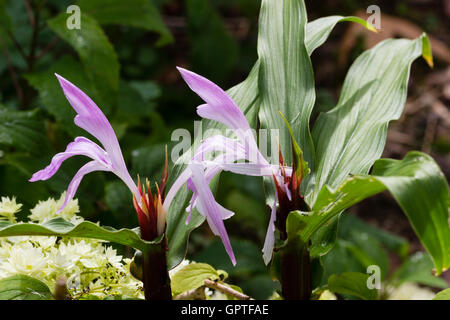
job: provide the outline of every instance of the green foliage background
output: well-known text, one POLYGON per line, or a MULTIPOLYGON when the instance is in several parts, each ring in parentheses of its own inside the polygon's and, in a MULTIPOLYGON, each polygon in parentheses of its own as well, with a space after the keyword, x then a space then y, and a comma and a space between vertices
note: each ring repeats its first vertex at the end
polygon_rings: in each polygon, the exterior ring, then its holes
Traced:
MULTIPOLYGON (((174 66, 182 66, 208 77, 225 89, 243 81, 257 59, 257 23, 260 1, 254 0, 131 0, 80 0, 74 3, 81 7, 81 30, 66 29, 67 8, 73 1, 49 0, 30 1, 36 26, 32 25, 25 1, 0 0, 0 154, 0 196, 16 196, 26 212, 40 200, 59 195, 67 186, 72 176, 85 160, 77 158, 67 160, 52 180, 32 184, 27 182, 32 173, 44 167, 55 153, 64 150, 68 142, 84 132, 73 124, 74 112, 64 97, 53 74, 58 72, 90 95, 110 120, 118 136, 126 160, 133 177, 139 176, 159 181, 162 169, 164 145, 172 146, 171 133, 175 128, 185 128, 193 132, 193 120, 199 120, 194 109, 201 102, 180 79, 174 66)), ((268 298, 278 286, 272 280, 260 254, 267 225, 268 217, 261 180, 223 173, 217 194, 218 201, 237 214, 226 222, 239 265, 232 267, 219 240, 211 235, 206 228, 199 228, 192 235, 187 258, 210 264, 229 273, 231 281, 256 298, 268 298)), ((360 225, 356 232, 339 231, 337 246, 323 259, 315 280, 319 284, 325 284, 329 275, 338 272, 363 271, 372 263, 381 264, 384 278, 393 273, 389 266, 389 254, 395 254, 407 261, 408 243, 403 239, 371 227, 353 217, 341 221, 342 226, 360 225), (366 255, 356 251, 367 245, 366 255)), ((82 209, 81 215, 90 220, 114 227, 135 227, 137 222, 128 189, 111 174, 94 173, 85 177, 77 193, 82 209)), ((365 8, 374 1, 340 1, 339 13, 307 0, 310 19, 331 14, 350 15, 357 9, 365 8)), ((425 22, 420 25, 427 32, 438 30, 442 22, 431 8, 424 21, 410 12, 397 0, 385 6, 389 12, 425 22)), ((317 103, 321 109, 336 103, 332 93, 342 84, 343 74, 337 74, 329 90, 318 91, 317 103)), ((428 278, 425 271, 424 277, 413 281, 444 288, 444 283, 428 278)), ((315 69, 323 62, 318 54, 312 58, 315 69)), ((396 277, 402 281, 408 276, 407 270, 396 277)), ((343 27, 338 27, 333 37, 338 37, 343 27)), ((383 11, 384 1, 379 1, 383 11)))

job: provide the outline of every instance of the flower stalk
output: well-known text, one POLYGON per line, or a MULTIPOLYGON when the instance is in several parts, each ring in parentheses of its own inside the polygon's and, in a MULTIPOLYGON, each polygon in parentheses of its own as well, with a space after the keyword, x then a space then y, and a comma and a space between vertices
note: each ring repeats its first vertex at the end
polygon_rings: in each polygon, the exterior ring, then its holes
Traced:
POLYGON ((307 245, 302 243, 299 239, 289 239, 286 247, 281 250, 281 277, 282 295, 285 300, 309 300, 311 296, 311 281, 310 258, 310 254, 307 245))
POLYGON ((172 298, 170 279, 167 267, 167 260, 166 256, 167 248, 167 237, 164 236, 159 245, 149 252, 143 253, 142 258, 142 279, 144 287, 145 300, 171 300, 172 298))

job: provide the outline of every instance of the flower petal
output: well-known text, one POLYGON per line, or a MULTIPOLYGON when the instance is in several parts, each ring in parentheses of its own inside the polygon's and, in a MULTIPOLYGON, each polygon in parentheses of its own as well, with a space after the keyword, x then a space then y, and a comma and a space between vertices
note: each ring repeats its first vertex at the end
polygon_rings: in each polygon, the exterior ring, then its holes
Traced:
POLYGON ((75 123, 98 139, 108 152, 112 151, 118 144, 116 136, 113 129, 104 114, 94 102, 81 90, 69 81, 57 74, 55 74, 62 88, 67 99, 77 114, 75 118, 75 123))
POLYGON ((222 152, 226 154, 228 161, 233 162, 242 159, 246 159, 246 151, 244 146, 236 140, 226 137, 222 135, 215 135, 204 140, 201 144, 197 149, 192 159, 196 161, 200 161, 208 159, 208 155, 212 152, 222 152))
POLYGON ((112 127, 103 113, 95 103, 81 90, 69 81, 57 74, 55 74, 63 90, 66 97, 71 105, 77 113, 74 121, 76 125, 82 128, 91 134, 99 140, 105 149, 112 164, 114 173, 123 180, 137 199, 141 199, 138 190, 133 180, 130 176, 125 164, 118 140, 112 127))
POLYGON ((190 88, 200 96, 207 104, 197 107, 197 113, 202 117, 220 122, 224 124, 229 128, 238 129, 251 130, 245 116, 241 110, 229 96, 218 86, 209 80, 195 73, 179 67, 177 67, 183 78, 190 88))
POLYGON ((278 167, 277 165, 250 163, 218 163, 214 161, 207 161, 208 164, 215 163, 223 170, 232 172, 238 174, 250 176, 271 176, 277 173, 278 167))
POLYGON ((190 167, 188 166, 178 177, 172 185, 164 199, 163 207, 166 212, 170 212, 169 209, 172 202, 180 188, 182 187, 191 176, 192 175, 190 167))
POLYGON ((194 163, 190 165, 192 173, 192 182, 195 187, 198 194, 198 201, 197 208, 206 217, 212 231, 220 236, 227 252, 234 266, 237 263, 232 249, 231 244, 222 219, 222 214, 218 204, 215 200, 213 195, 205 178, 202 165, 200 164, 194 163))
POLYGON ((69 201, 73 199, 74 196, 83 177, 87 174, 94 171, 109 171, 111 170, 100 163, 96 161, 91 161, 86 164, 82 167, 79 170, 74 176, 68 187, 64 203, 58 211, 58 213, 62 211, 69 201))
POLYGON ((32 178, 28 181, 33 182, 40 180, 46 180, 52 177, 58 170, 63 162, 67 159, 73 156, 80 155, 84 155, 105 165, 106 167, 111 166, 111 162, 108 156, 104 150, 99 146, 95 143, 88 139, 84 137, 77 137, 73 142, 69 143, 65 151, 57 154, 53 157, 50 164, 45 168, 33 174, 32 178))
POLYGON ((272 258, 272 256, 274 245, 275 240, 274 236, 275 228, 276 212, 277 196, 275 193, 275 199, 271 210, 271 214, 269 223, 263 248, 262 250, 263 254, 263 259, 266 265, 269 263, 272 258))

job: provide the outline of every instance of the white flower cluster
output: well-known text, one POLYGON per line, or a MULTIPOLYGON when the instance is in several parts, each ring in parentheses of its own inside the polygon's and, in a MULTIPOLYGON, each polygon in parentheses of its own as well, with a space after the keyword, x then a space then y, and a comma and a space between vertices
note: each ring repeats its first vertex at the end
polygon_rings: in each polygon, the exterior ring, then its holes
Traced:
POLYGON ((16 222, 15 218, 15 214, 21 210, 22 204, 17 204, 15 198, 10 199, 7 197, 3 197, 1 198, 0 207, 0 220, 5 220, 5 219, 11 222, 16 222))
MULTIPOLYGON (((69 292, 75 299, 93 295, 101 298, 111 295, 120 295, 132 298, 143 298, 142 283, 131 276, 129 269, 130 259, 123 259, 116 250, 99 240, 90 239, 31 236, 22 236, 18 237, 0 238, 0 279, 14 275, 21 274, 32 276, 46 283, 50 289, 54 288, 57 279, 63 276, 67 278, 69 292)), ((61 213, 56 213, 65 197, 64 193, 59 200, 51 198, 40 202, 32 209, 28 218, 33 222, 41 223, 57 217, 61 217, 75 224, 82 222, 83 218, 76 215, 79 211, 78 200, 72 200, 61 213)), ((5 218, 11 222, 16 222, 15 215, 22 207, 15 200, 3 197, 0 203, 0 217, 5 218)))

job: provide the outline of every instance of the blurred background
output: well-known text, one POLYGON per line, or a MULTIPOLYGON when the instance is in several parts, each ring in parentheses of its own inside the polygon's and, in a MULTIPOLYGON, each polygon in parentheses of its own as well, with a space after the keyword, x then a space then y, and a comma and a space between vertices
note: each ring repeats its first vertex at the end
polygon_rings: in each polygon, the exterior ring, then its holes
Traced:
MULTIPOLYGON (((165 144, 171 147, 171 132, 178 127, 193 131, 193 120, 199 120, 194 108, 202 102, 182 81, 175 67, 182 66, 205 76, 226 89, 242 81, 256 60, 257 26, 260 0, 81 0, 77 2, 56 0, 0 0, 0 196, 14 196, 24 205, 23 216, 40 200, 60 196, 75 172, 86 160, 79 157, 67 160, 51 181, 27 183, 32 173, 46 166, 53 155, 64 150, 68 142, 84 132, 73 124, 74 112, 64 97, 53 74, 57 72, 80 87, 101 107, 114 127, 133 178, 138 174, 158 181, 161 176, 165 144), (67 30, 67 7, 76 3, 81 9, 81 30, 67 30)), ((396 37, 415 38, 423 31, 431 35, 435 66, 432 70, 420 58, 412 65, 407 102, 402 118, 390 125, 384 157, 401 158, 410 150, 421 150, 432 155, 448 177, 450 173, 450 50, 450 0, 408 0, 398 1, 325 0, 306 2, 310 20, 329 15, 356 15, 367 19, 366 7, 375 4, 381 8, 381 33, 368 33, 361 26, 348 23, 338 24, 327 42, 312 55, 316 81, 318 110, 326 111, 335 106, 347 69, 359 54, 385 38, 396 37)), ((346 271, 365 271, 368 265, 376 264, 381 267, 384 280, 397 287, 405 283, 412 284, 419 295, 422 285, 431 290, 448 287, 449 271, 440 280, 428 273, 432 265, 404 215, 388 193, 366 200, 341 217, 338 242, 333 250, 314 265, 316 284, 325 283, 329 274, 346 271)), ((232 267, 219 239, 213 236, 205 225, 191 233, 187 259, 207 263, 229 272, 231 281, 256 298, 268 298, 276 287, 260 255, 268 220, 261 180, 223 173, 217 195, 218 202, 237 213, 226 224, 237 256, 238 266, 232 267)), ((112 174, 92 173, 85 177, 77 193, 83 218, 115 227, 136 227, 137 221, 128 189, 112 174)))

